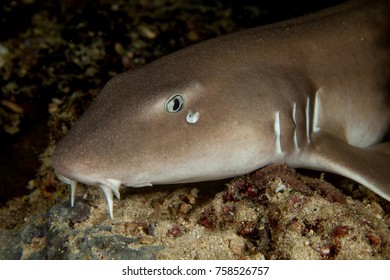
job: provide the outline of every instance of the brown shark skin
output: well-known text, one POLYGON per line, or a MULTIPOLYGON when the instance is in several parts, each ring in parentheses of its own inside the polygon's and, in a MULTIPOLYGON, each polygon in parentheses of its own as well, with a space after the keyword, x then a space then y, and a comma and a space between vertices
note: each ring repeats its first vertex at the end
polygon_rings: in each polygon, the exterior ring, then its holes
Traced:
POLYGON ((57 174, 68 183, 77 181, 103 188, 110 206, 113 191, 119 198, 119 186, 138 186, 214 180, 248 173, 263 166, 278 162, 285 162, 290 166, 333 172, 357 181, 390 201, 390 143, 385 139, 390 127, 390 5, 388 1, 353 1, 314 14, 283 22, 246 30, 203 42, 164 57, 143 67, 121 74, 109 81, 96 100, 58 145, 53 155, 53 165, 57 174), (184 97, 183 109, 176 113, 166 112, 165 104, 174 93, 184 97), (193 112, 200 114, 195 124, 187 122, 186 117, 193 112))

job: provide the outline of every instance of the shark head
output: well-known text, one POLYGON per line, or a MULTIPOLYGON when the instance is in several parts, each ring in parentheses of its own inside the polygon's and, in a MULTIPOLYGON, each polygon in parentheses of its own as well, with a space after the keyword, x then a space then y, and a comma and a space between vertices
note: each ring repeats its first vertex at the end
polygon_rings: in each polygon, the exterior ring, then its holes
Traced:
MULTIPOLYGON (((53 165, 58 178, 72 186, 72 205, 77 182, 100 187, 106 195, 112 217, 112 195, 119 197, 119 186, 128 186, 135 187, 214 180, 231 177, 250 172, 260 165, 267 157, 268 147, 273 143, 264 139, 258 139, 258 129, 273 134, 273 124, 267 124, 261 113, 255 115, 251 114, 259 105, 250 98, 241 96, 243 91, 248 91, 243 84, 232 78, 230 72, 219 68, 225 66, 215 62, 193 61, 184 58, 192 56, 179 52, 163 58, 143 67, 119 75, 110 80, 93 103, 64 138, 58 144, 53 155, 53 165), (209 75, 214 72, 215 76, 209 75)), ((252 92, 253 98, 261 99, 257 92, 252 92)))

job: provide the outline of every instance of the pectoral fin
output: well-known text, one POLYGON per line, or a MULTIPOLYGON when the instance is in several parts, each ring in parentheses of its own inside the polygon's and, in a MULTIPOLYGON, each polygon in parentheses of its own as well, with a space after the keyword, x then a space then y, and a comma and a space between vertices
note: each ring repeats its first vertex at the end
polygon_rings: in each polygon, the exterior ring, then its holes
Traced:
POLYGON ((384 198, 390 201, 390 142, 385 142, 366 148, 359 148, 346 143, 334 136, 321 134, 312 139, 312 144, 304 160, 308 164, 312 166, 305 167, 316 169, 323 170, 341 175, 351 179, 363 185, 384 198))

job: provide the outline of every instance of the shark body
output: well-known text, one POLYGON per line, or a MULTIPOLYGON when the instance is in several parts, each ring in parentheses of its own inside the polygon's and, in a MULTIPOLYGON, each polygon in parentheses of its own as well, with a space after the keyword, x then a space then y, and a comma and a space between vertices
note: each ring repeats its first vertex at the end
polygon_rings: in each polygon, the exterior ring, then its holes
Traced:
POLYGON ((289 166, 331 172, 350 178, 367 187, 390 201, 390 142, 386 142, 390 131, 390 16, 390 5, 388 1, 355 1, 296 19, 246 30, 209 40, 168 55, 140 68, 123 73, 110 80, 94 102, 70 131, 58 144, 53 155, 54 170, 59 178, 72 186, 71 199, 72 206, 77 182, 100 187, 106 195, 110 216, 113 217, 113 193, 119 198, 119 187, 124 186, 135 187, 214 180, 245 174, 272 163, 286 162, 289 166))

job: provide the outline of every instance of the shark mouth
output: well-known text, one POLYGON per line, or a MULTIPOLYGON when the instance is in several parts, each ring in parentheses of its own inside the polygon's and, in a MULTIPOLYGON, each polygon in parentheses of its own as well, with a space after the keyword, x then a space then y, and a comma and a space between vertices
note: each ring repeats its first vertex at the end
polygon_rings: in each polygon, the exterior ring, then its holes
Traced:
MULTIPOLYGON (((105 196, 107 203, 109 214, 111 219, 113 219, 113 194, 120 200, 120 194, 119 190, 122 184, 121 182, 115 179, 105 179, 104 183, 100 182, 91 183, 89 182, 85 184, 87 184, 99 187, 103 192, 105 196)), ((57 178, 64 183, 69 185, 71 189, 70 196, 70 202, 72 208, 74 205, 76 189, 77 189, 78 183, 77 181, 56 173, 57 178)), ((141 184, 133 184, 128 186, 134 187, 138 187, 151 186, 153 185, 150 183, 143 183, 141 184)))

